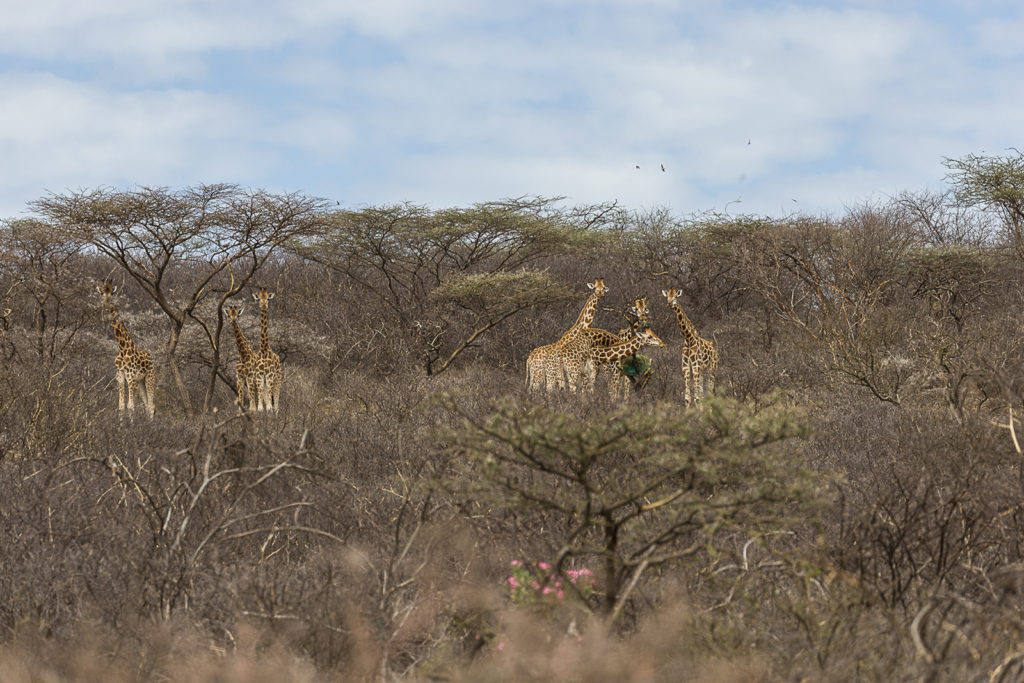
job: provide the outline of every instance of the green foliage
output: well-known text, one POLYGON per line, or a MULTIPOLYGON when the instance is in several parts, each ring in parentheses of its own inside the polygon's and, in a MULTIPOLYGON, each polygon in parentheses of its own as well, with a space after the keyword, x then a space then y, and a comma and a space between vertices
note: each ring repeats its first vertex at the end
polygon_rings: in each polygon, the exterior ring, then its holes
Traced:
POLYGON ((1024 152, 1013 150, 1014 154, 1000 157, 970 154, 959 159, 947 159, 943 162, 950 171, 947 176, 959 201, 969 205, 978 205, 995 212, 1001 217, 1008 240, 1020 257, 1024 258, 1024 152))
POLYGON ((549 406, 525 405, 507 400, 496 402, 490 415, 482 419, 470 416, 453 403, 449 406, 464 418, 445 435, 454 447, 477 464, 469 478, 453 482, 455 487, 498 508, 528 516, 554 516, 548 523, 556 535, 557 567, 573 556, 600 562, 604 568, 604 611, 615 616, 646 569, 693 554, 712 544, 715 533, 728 529, 769 529, 797 515, 807 518, 817 487, 782 442, 807 435, 807 423, 795 408, 779 398, 759 411, 730 400, 712 398, 690 412, 663 403, 646 410, 620 408, 593 420, 549 406))
POLYGON ((445 301, 470 311, 478 311, 490 316, 497 316, 539 304, 568 299, 573 295, 566 286, 551 277, 548 272, 525 270, 479 273, 458 273, 450 276, 431 292, 431 296, 440 301, 445 301))
POLYGON ((618 365, 620 372, 631 377, 636 377, 645 375, 651 372, 651 359, 647 356, 637 353, 637 354, 623 358, 619 361, 618 365))

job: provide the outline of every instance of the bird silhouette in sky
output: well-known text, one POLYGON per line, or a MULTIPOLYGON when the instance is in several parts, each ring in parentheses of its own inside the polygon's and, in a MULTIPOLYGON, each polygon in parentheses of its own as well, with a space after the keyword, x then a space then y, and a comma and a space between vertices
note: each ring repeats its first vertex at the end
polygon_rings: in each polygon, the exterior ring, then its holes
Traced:
POLYGON ((639 165, 635 165, 635 169, 639 170, 640 168, 640 166, 639 165))
POLYGON ((666 168, 665 170, 664 164, 661 164, 661 171, 664 172, 665 172, 666 168))

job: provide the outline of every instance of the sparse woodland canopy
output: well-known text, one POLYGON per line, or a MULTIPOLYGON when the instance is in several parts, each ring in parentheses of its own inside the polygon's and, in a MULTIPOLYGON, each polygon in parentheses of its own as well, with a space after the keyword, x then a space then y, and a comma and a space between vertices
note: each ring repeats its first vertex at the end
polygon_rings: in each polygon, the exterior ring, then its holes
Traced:
POLYGON ((402 204, 356 209, 301 193, 279 194, 230 186, 86 190, 45 196, 30 205, 31 217, 0 223, 0 625, 0 677, 7 679, 204 680, 1016 680, 1024 676, 1024 454, 1019 444, 1024 397, 1024 155, 947 159, 947 189, 907 193, 830 216, 675 215, 665 209, 631 212, 615 205, 571 206, 561 198, 516 198, 448 209, 402 204), (527 391, 524 364, 531 349, 556 341, 575 321, 595 277, 607 284, 594 325, 620 330, 635 299, 648 296, 649 325, 667 346, 645 349, 654 374, 626 401, 613 400, 599 383, 594 396, 527 391), (258 341, 259 311, 250 294, 262 286, 274 294, 268 333, 285 373, 279 414, 251 414, 235 404, 236 345, 224 311, 237 305, 240 331, 258 341), (95 289, 112 281, 120 319, 157 367, 156 417, 117 412, 112 322, 95 289), (720 354, 714 393, 690 408, 684 403, 678 322, 659 291, 675 288, 688 317, 720 354))

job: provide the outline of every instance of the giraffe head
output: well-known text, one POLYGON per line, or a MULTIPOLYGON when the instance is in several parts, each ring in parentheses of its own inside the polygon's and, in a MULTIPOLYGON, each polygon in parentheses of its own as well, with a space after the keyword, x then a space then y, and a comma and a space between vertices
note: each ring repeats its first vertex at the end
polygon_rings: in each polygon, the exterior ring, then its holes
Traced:
POLYGON ((258 292, 252 294, 254 300, 262 307, 266 306, 268 301, 274 297, 274 293, 270 293, 267 289, 262 287, 258 289, 258 292))
POLYGON ((676 306, 678 302, 678 298, 679 292, 677 289, 671 289, 667 290, 662 290, 662 295, 666 297, 669 306, 676 306))
POLYGON ((230 306, 227 310, 229 318, 232 322, 236 322, 243 309, 237 306, 230 306))
POLYGON ((604 283, 603 278, 598 278, 592 283, 588 283, 587 287, 592 290, 594 294, 598 297, 603 297, 606 292, 608 291, 604 283))
POLYGON ((116 289, 109 280, 105 280, 102 285, 97 285, 97 290, 101 295, 105 302, 110 300, 116 292, 116 289))
POLYGON ((635 332, 635 336, 639 338, 644 345, 665 347, 665 343, 661 339, 651 328, 646 326, 640 328, 635 332))
POLYGON ((637 324, 642 327, 648 327, 648 320, 647 301, 646 296, 635 300, 634 304, 629 311, 637 317, 637 324))
POLYGON ((106 309, 107 314, 113 318, 117 318, 117 313, 113 298, 117 291, 117 288, 113 286, 109 280, 105 280, 102 285, 97 285, 97 291, 101 294, 102 298, 103 304, 106 309))

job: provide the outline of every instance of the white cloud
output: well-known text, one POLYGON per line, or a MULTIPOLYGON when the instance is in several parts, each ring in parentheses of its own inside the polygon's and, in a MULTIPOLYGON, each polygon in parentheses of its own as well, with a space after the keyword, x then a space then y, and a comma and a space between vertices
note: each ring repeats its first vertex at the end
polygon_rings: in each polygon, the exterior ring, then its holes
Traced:
POLYGON ((995 154, 1017 143, 1024 94, 1010 86, 1020 70, 1013 36, 965 5, 946 18, 947 1, 933 14, 912 2, 740 3, 610 0, 488 4, 464 0, 341 2, 327 0, 140 3, 40 0, 10 14, 0 26, 0 53, 33 75, 0 77, 0 144, 15 170, 0 171, 8 196, 101 183, 187 184, 206 180, 300 189, 353 202, 419 201, 452 205, 526 193, 568 195, 578 201, 620 200, 634 208, 664 203, 682 211, 717 208, 741 195, 745 209, 775 211, 798 198, 801 207, 839 207, 906 182, 905 190, 942 179, 941 157, 985 149, 995 154), (981 16, 974 34, 959 17, 981 16), (60 78, 38 73, 51 65, 60 78))
POLYGON ((113 92, 44 75, 0 76, 0 88, 6 95, 0 102, 0 145, 8 162, 0 166, 0 205, 6 215, 20 212, 23 207, 15 204, 39 197, 44 189, 59 192, 69 188, 110 184, 182 184, 230 180, 270 165, 259 149, 247 149, 238 136, 240 131, 258 125, 245 111, 223 97, 185 91, 113 92))

